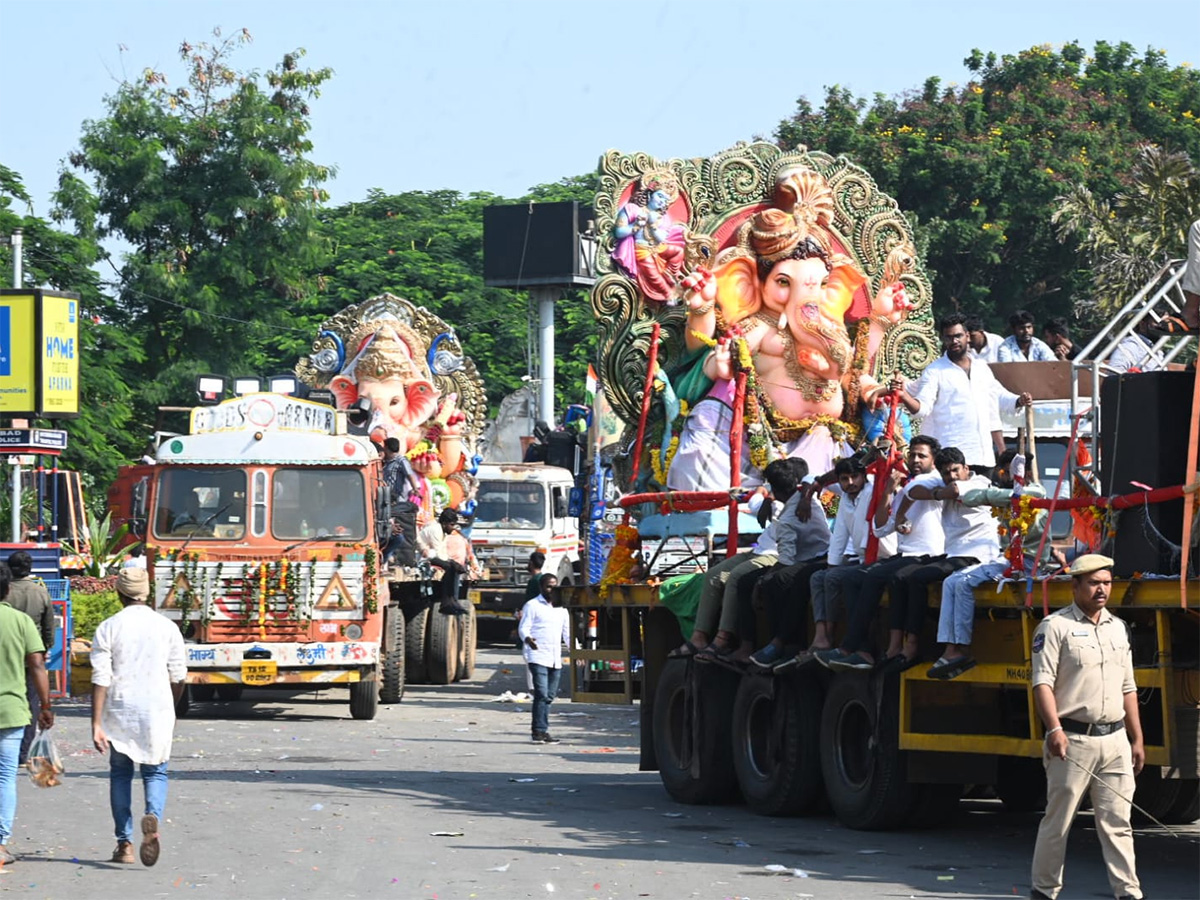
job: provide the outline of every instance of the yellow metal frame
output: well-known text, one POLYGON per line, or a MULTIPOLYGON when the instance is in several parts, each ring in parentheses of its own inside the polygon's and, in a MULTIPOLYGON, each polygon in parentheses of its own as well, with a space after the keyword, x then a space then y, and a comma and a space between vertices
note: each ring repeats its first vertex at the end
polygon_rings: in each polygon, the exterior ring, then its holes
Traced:
POLYGON ((581 634, 575 617, 571 618, 572 637, 570 654, 571 702, 631 705, 634 699, 634 686, 637 676, 632 670, 632 642, 637 614, 643 610, 657 606, 657 587, 650 585, 613 585, 606 599, 601 599, 599 591, 592 586, 564 591, 567 607, 588 612, 619 612, 621 627, 621 643, 619 647, 599 649, 576 649, 577 644, 582 648, 586 643, 586 624, 581 634), (611 674, 619 677, 622 688, 621 692, 595 691, 584 690, 581 683, 579 662, 585 667, 593 661, 622 663, 623 672, 611 674))
MULTIPOLYGON (((938 733, 917 732, 913 728, 913 687, 930 682, 925 667, 916 667, 904 673, 901 680, 899 749, 920 751, 993 754, 1041 758, 1045 731, 1034 706, 1029 650, 1043 601, 1041 583, 1035 584, 1033 607, 1026 607, 1024 585, 1010 584, 998 595, 987 586, 976 590, 977 610, 990 612, 1019 610, 1021 658, 984 661, 950 681, 938 681, 938 691, 955 692, 968 685, 1006 685, 1025 690, 1030 739, 988 734, 938 733)), ((1178 675, 1171 666, 1171 617, 1180 613, 1178 583, 1173 580, 1120 580, 1115 584, 1110 608, 1118 617, 1124 609, 1154 610, 1156 648, 1154 665, 1135 668, 1135 680, 1139 689, 1158 688, 1163 727, 1163 744, 1146 745, 1147 765, 1171 766, 1171 744, 1175 734, 1175 698, 1179 692, 1178 675)), ((1046 582, 1046 599, 1052 611, 1072 603, 1070 581, 1046 582)))

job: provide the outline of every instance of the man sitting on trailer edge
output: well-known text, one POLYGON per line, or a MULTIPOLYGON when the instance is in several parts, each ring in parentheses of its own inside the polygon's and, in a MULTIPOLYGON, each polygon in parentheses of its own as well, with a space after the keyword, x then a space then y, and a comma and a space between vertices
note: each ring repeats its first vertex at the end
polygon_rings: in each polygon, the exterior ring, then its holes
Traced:
POLYGON ((907 456, 908 480, 898 471, 891 472, 884 496, 875 512, 874 533, 879 539, 897 533, 897 555, 889 559, 858 567, 847 574, 844 581, 847 611, 847 630, 840 648, 816 653, 818 661, 829 668, 870 669, 876 664, 871 650, 871 626, 881 602, 883 592, 892 578, 918 568, 944 554, 944 534, 942 529, 940 504, 931 500, 918 500, 910 506, 904 528, 897 528, 895 514, 911 488, 918 485, 932 488, 945 485, 940 476, 934 469, 934 456, 941 447, 936 439, 927 435, 916 435, 910 443, 907 456))

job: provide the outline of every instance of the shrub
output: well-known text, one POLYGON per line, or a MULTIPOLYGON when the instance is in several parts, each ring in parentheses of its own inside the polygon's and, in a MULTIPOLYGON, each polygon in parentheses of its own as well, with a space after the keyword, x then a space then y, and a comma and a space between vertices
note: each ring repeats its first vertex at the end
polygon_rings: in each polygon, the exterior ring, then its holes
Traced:
POLYGON ((71 578, 71 597, 74 622, 74 637, 91 640, 100 622, 121 610, 121 605, 115 589, 116 576, 101 578, 83 576, 71 578))

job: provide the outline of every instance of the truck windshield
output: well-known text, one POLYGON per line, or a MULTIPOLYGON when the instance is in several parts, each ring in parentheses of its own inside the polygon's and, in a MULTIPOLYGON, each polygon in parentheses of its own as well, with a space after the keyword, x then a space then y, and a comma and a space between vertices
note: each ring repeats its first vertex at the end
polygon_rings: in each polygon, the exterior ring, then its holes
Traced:
POLYGON ((363 540, 367 535, 366 501, 362 474, 357 470, 318 469, 306 467, 279 469, 273 478, 272 533, 275 538, 285 540, 322 536, 344 537, 348 540, 363 540))
POLYGON ((192 536, 231 540, 241 539, 245 535, 246 511, 246 475, 242 470, 227 468, 163 467, 158 474, 158 485, 155 494, 154 535, 160 538, 184 540, 192 536))
POLYGON ((474 515, 474 528, 506 528, 528 530, 543 529, 546 523, 545 489, 541 484, 530 482, 513 482, 482 480, 477 491, 478 502, 474 515))

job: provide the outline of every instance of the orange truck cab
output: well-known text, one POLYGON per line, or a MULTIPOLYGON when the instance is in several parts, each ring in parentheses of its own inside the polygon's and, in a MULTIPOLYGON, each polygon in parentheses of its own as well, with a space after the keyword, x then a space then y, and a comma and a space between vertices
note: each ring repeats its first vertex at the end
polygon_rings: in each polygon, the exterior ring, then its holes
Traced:
POLYGON ((403 616, 389 606, 388 585, 380 576, 380 532, 388 526, 388 501, 377 453, 368 438, 347 433, 345 415, 331 407, 283 395, 259 393, 192 410, 188 435, 167 436, 157 447, 154 464, 126 467, 109 494, 114 521, 129 520, 145 541, 156 609, 179 625, 187 643, 188 682, 196 699, 237 696, 243 686, 349 685, 352 716, 373 719, 382 689, 384 702, 397 702, 403 683, 403 616))

